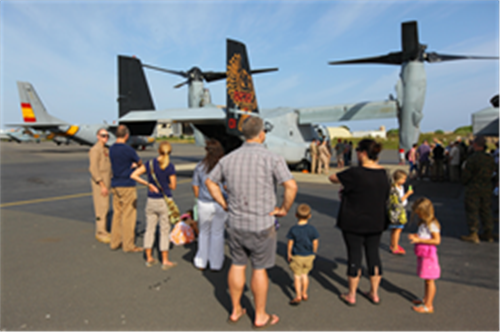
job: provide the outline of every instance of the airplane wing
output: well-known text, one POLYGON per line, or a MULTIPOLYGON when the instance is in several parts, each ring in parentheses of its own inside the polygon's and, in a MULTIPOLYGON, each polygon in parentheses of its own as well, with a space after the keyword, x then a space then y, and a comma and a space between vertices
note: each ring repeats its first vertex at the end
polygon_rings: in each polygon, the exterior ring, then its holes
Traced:
POLYGON ((61 126, 68 126, 68 124, 63 122, 59 122, 61 123, 50 123, 46 124, 42 123, 30 123, 10 124, 6 124, 7 127, 16 127, 31 128, 37 130, 58 130, 60 125, 61 126))
POLYGON ((389 101, 375 102, 364 102, 352 104, 336 105, 330 106, 298 108, 299 119, 299 124, 321 123, 330 122, 337 122, 359 120, 365 120, 397 117, 397 102, 394 100, 387 100, 389 101))
POLYGON ((203 107, 201 108, 183 108, 163 110, 139 111, 132 111, 119 119, 120 124, 121 123, 148 122, 162 120, 171 120, 175 122, 188 122, 196 124, 224 123, 226 116, 226 110, 216 107, 203 107))

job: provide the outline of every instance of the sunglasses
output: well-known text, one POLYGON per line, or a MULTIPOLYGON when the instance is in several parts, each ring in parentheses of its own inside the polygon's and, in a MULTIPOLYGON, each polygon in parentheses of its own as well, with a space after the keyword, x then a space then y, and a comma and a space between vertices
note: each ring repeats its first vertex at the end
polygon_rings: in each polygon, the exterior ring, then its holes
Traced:
POLYGON ((109 134, 100 134, 99 136, 103 138, 109 138, 109 134))

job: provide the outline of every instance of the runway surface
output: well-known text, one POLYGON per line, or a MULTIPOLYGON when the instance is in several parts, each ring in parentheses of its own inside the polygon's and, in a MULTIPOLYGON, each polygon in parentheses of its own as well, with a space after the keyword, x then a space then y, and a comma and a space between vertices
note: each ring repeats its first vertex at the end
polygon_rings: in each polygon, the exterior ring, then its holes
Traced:
MULTIPOLYGON (((237 325, 227 325, 226 320, 231 308, 226 279, 230 258, 226 247, 226 260, 223 272, 198 271, 191 263, 196 250, 196 244, 172 247, 170 257, 180 265, 164 272, 158 266, 145 268, 143 254, 128 254, 113 250, 95 240, 88 168, 88 148, 75 145, 57 147, 49 142, 38 144, 21 144, 1 142, 1 216, 1 302, 0 329, 5 330, 250 330, 253 315, 252 296, 249 286, 245 289, 243 303, 249 313, 237 325)), ((267 310, 280 316, 280 323, 269 330, 499 330, 499 257, 498 242, 477 245, 461 242, 459 236, 467 233, 463 203, 464 190, 460 184, 425 182, 413 182, 415 193, 410 200, 425 196, 434 201, 437 216, 442 226, 442 244, 438 247, 442 276, 438 281, 434 315, 420 315, 411 310, 411 299, 423 296, 424 284, 416 275, 416 258, 407 237, 407 233, 416 231, 416 225, 407 226, 402 236, 401 245, 408 251, 406 256, 393 256, 388 252, 389 232, 384 233, 381 248, 383 275, 380 293, 382 304, 376 307, 358 293, 356 307, 348 307, 338 299, 339 293, 347 291, 346 254, 340 231, 335 226, 339 203, 338 186, 327 183, 326 176, 294 173, 300 188, 291 214, 279 220, 277 265, 269 270, 270 282, 267 310), (313 210, 312 223, 320 232, 320 243, 315 267, 310 276, 310 300, 296 307, 289 306, 288 302, 294 295, 292 275, 286 262, 286 232, 295 222, 293 211, 297 203, 309 203, 313 210)), ((204 149, 188 144, 173 144, 172 162, 177 166, 179 185, 173 196, 182 212, 191 208, 194 201, 190 184, 193 166, 204 156, 204 149)), ((145 187, 138 186, 138 233, 144 228, 145 187)), ((397 168, 395 151, 384 151, 380 159, 389 169, 397 168)), ((156 150, 139 151, 140 158, 147 160, 156 156, 156 150)), ((362 277, 360 290, 369 290, 368 278, 362 277)), ((142 237, 138 236, 137 244, 142 246, 142 237)))

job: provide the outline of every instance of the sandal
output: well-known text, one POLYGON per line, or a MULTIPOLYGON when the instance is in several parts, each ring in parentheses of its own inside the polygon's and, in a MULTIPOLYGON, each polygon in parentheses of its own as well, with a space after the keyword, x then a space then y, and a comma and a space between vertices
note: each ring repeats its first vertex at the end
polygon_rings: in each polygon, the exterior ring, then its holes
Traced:
POLYGON ((297 298, 293 299, 289 302, 290 305, 295 306, 299 305, 302 300, 297 298))
POLYGON ((145 267, 151 267, 159 263, 158 260, 154 259, 152 260, 154 261, 146 261, 145 265, 147 266, 145 267))
POLYGON ((351 306, 351 307, 356 305, 356 302, 350 302, 347 298, 347 294, 340 294, 339 297, 346 305, 351 306))
POLYGON ((420 305, 424 303, 425 302, 421 299, 415 299, 411 301, 412 303, 416 305, 420 305))
POLYGON ((361 292, 371 303, 375 305, 379 305, 381 301, 379 297, 379 300, 378 301, 374 301, 373 297, 371 296, 370 292, 361 292))
POLYGON ((169 270, 169 269, 174 267, 178 265, 177 264, 176 262, 171 262, 171 264, 162 264, 162 270, 169 270))
POLYGON ((395 248, 390 247, 390 252, 395 255, 404 255, 406 253, 403 248, 402 248, 399 246, 395 248))
POLYGON ((422 304, 421 305, 415 306, 412 307, 413 310, 419 313, 426 313, 430 314, 434 313, 434 311, 433 309, 429 309, 426 305, 422 304))

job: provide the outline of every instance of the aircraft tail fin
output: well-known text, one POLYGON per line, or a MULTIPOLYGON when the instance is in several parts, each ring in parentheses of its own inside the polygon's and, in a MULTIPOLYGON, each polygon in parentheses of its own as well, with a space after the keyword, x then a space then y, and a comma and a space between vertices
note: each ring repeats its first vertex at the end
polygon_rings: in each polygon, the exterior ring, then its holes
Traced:
POLYGON ((119 105, 119 117, 121 118, 129 112, 133 110, 139 111, 144 110, 149 110, 150 111, 155 109, 154 105, 146 79, 141 61, 138 58, 119 55, 118 58, 118 73, 119 95, 118 99, 119 105))
POLYGON ((251 73, 250 66, 245 45, 243 43, 229 39, 227 39, 227 77, 226 81, 227 101, 226 130, 228 134, 237 135, 241 135, 241 130, 244 120, 250 115, 244 113, 253 113, 258 114, 258 109, 256 96, 251 73))
POLYGON ((50 115, 46 110, 41 100, 37 94, 32 84, 28 82, 17 82, 18 89, 20 100, 23 119, 25 123, 55 125, 65 124, 66 123, 50 115))

